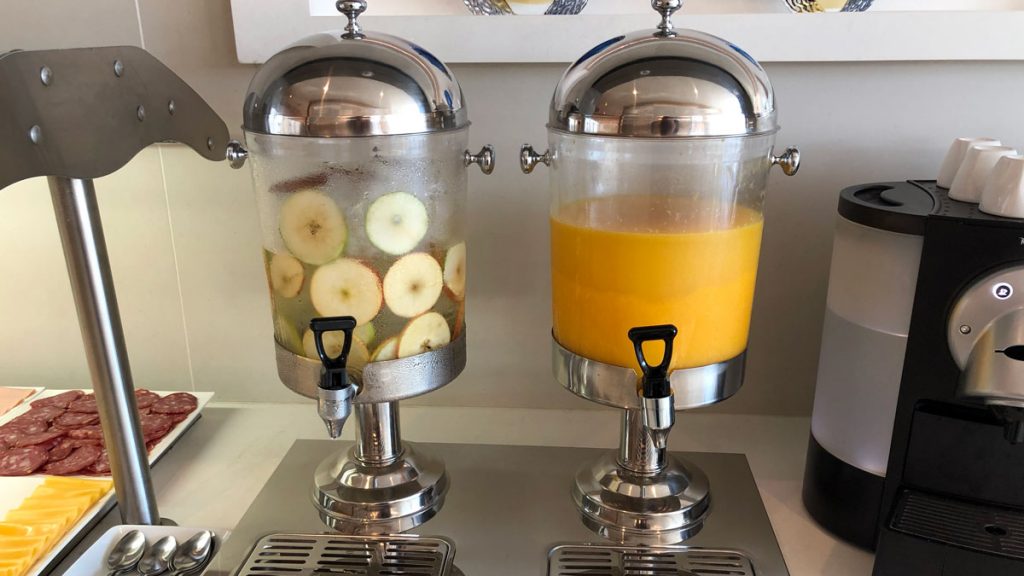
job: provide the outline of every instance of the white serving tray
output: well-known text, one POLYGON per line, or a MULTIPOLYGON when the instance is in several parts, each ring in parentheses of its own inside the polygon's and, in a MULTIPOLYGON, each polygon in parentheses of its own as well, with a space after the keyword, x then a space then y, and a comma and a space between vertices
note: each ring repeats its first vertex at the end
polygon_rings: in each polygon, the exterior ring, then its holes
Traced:
MULTIPOLYGON (((45 573, 55 567, 66 551, 78 542, 116 503, 115 492, 111 490, 97 501, 68 531, 27 573, 27 576, 34 576, 45 573)), ((10 510, 18 506, 37 486, 41 484, 46 476, 40 473, 28 476, 16 477, 0 477, 0 520, 10 510)), ((151 466, 155 464, 171 447, 198 419, 203 409, 213 396, 213 392, 189 392, 197 398, 197 409, 191 413, 157 444, 149 455, 151 466)), ((0 417, 0 425, 30 410, 30 401, 26 401, 0 417)), ((45 390, 33 396, 30 400, 37 400, 57 395, 68 390, 45 390)), ((173 391, 152 390, 163 397, 173 391)), ((83 476, 83 478, 105 478, 107 477, 83 476)))
MULTIPOLYGON (((124 535, 133 530, 140 530, 146 537, 147 545, 151 545, 161 538, 168 536, 174 536, 180 546, 199 531, 209 529, 198 527, 159 526, 130 525, 118 525, 110 528, 84 552, 64 574, 68 576, 108 576, 108 571, 105 567, 106 559, 117 543, 124 535)), ((223 538, 223 534, 217 534, 217 541, 211 554, 216 555, 219 545, 223 538)))

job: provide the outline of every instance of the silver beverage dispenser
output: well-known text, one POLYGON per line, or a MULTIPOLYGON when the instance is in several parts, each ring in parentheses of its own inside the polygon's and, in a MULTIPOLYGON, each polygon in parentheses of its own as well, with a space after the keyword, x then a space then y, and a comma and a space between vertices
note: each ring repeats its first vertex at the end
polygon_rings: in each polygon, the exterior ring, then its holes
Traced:
POLYGON ((431 518, 442 506, 449 482, 442 462, 400 440, 398 401, 432 391, 452 381, 465 367, 466 223, 467 167, 475 163, 487 174, 493 169, 493 150, 487 145, 478 155, 468 151, 469 119, 461 88, 448 67, 422 47, 403 39, 362 30, 357 20, 365 1, 342 1, 337 6, 350 20, 344 33, 323 33, 306 38, 272 56, 254 75, 243 106, 244 128, 263 233, 263 252, 274 319, 278 373, 285 386, 317 401, 331 437, 338 437, 349 413, 356 413, 357 445, 324 461, 314 474, 313 499, 323 521, 341 532, 365 534, 402 532, 431 518))
POLYGON ((666 445, 677 411, 709 405, 730 398, 741 387, 764 217, 764 199, 770 170, 777 164, 790 176, 799 168, 799 153, 794 147, 777 156, 772 152, 778 127, 773 89, 766 73, 753 58, 728 41, 698 31, 675 28, 670 16, 682 6, 679 0, 655 0, 650 4, 662 16, 658 27, 612 38, 586 53, 566 70, 553 95, 548 122, 549 149, 541 155, 528 145, 521 150, 521 169, 529 174, 541 162, 549 167, 553 327, 553 370, 559 383, 582 398, 623 410, 620 449, 579 470, 571 490, 584 523, 598 534, 616 541, 669 545, 692 537, 702 530, 711 511, 713 487, 700 467, 669 452, 666 445))

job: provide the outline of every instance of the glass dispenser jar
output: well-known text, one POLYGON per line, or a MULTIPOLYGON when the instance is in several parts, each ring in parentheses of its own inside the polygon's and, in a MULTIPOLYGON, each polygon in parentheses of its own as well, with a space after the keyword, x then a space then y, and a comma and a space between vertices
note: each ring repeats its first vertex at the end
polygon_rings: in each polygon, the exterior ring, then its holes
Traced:
MULTIPOLYGON (((306 396, 315 396, 321 366, 309 326, 311 318, 350 315, 358 321, 348 358, 349 373, 359 381, 366 366, 440 349, 460 339, 464 326, 467 166, 477 162, 486 174, 494 167, 490 146, 475 155, 467 152, 469 122, 460 87, 449 69, 426 50, 400 38, 360 30, 355 18, 366 2, 340 2, 338 7, 349 12, 351 23, 343 35, 324 33, 306 38, 269 59, 252 79, 244 105, 244 126, 262 227, 263 253, 273 310, 279 373, 284 384, 306 396)), ((336 356, 342 345, 341 333, 327 333, 325 343, 329 356, 336 356)), ((421 387, 399 397, 426 392, 421 387)))
POLYGON ((651 0, 662 19, 657 29, 617 36, 593 48, 568 68, 555 90, 548 117, 549 150, 539 155, 527 144, 521 150, 521 169, 529 174, 540 162, 549 167, 553 326, 553 365, 555 378, 570 391, 586 399, 624 410, 619 450, 579 469, 571 493, 585 525, 604 537, 625 542, 652 544, 675 543, 698 534, 711 511, 709 478, 696 466, 667 452, 667 442, 677 411, 720 402, 741 387, 764 216, 764 197, 770 168, 778 163, 789 176, 799 169, 799 152, 792 147, 779 157, 772 154, 777 126, 773 92, 766 74, 753 58, 726 40, 693 30, 674 30, 670 16, 681 6, 681 0, 651 0))
POLYGON ((355 414, 356 442, 320 462, 313 476, 312 501, 322 521, 340 533, 391 534, 411 529, 433 517, 443 506, 449 482, 443 461, 401 439, 398 401, 435 390, 454 380, 465 367, 466 225, 467 167, 475 163, 488 175, 493 169, 493 149, 488 145, 477 155, 466 150, 469 123, 461 89, 450 69, 419 45, 396 37, 362 31, 356 18, 366 9, 366 0, 339 0, 335 6, 350 19, 344 33, 325 33, 309 37, 273 56, 258 70, 249 87, 243 113, 262 229, 263 251, 274 316, 278 374, 290 389, 317 399, 317 411, 332 438, 337 438, 350 414, 355 414))
POLYGON ((596 47, 569 68, 556 89, 549 114, 549 150, 541 156, 524 146, 521 165, 528 173, 539 161, 550 165, 553 334, 560 345, 578 355, 612 365, 637 368, 637 360, 626 332, 637 325, 672 324, 677 327, 679 343, 669 369, 693 368, 727 361, 741 355, 746 347, 763 221, 764 194, 771 165, 781 163, 788 174, 795 173, 800 158, 794 149, 777 158, 772 153, 777 127, 772 89, 764 70, 748 55, 722 39, 692 30, 674 30, 667 19, 659 30, 618 37, 596 47))

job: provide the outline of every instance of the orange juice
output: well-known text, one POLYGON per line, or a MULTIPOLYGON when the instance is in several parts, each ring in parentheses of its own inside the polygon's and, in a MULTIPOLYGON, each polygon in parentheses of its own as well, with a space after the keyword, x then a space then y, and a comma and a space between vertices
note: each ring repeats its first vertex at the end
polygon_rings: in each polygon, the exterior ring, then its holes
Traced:
MULTIPOLYGON (((554 335, 562 346, 582 356, 609 364, 638 368, 628 331, 631 327, 671 323, 677 327, 671 369, 688 368, 720 362, 736 356, 746 348, 763 223, 762 214, 752 209, 731 205, 721 206, 668 195, 623 195, 578 201, 558 207, 551 221, 553 312, 554 335)), ((654 363, 661 357, 652 349, 654 363)))

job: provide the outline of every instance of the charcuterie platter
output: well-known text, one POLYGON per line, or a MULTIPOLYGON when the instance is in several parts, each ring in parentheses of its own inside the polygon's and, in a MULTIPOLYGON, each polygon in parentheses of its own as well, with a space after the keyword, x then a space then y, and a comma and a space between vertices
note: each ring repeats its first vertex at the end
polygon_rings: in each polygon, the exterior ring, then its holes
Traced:
MULTIPOLYGON (((0 525, 8 531, 18 531, 18 521, 8 522, 9 517, 17 517, 28 501, 47 492, 44 486, 56 476, 68 476, 81 479, 110 480, 109 469, 94 398, 86 391, 47 390, 0 417, 0 525)), ((155 463, 198 418, 202 409, 214 394, 207 392, 190 393, 137 390, 136 397, 142 431, 151 464, 155 463)), ((94 502, 76 503, 85 509, 80 513, 61 509, 64 522, 54 522, 34 517, 26 522, 52 527, 42 542, 25 549, 34 558, 30 568, 10 573, 32 575, 44 573, 54 565, 70 547, 116 503, 113 489, 107 489, 94 502)), ((50 511, 59 507, 45 503, 32 506, 50 511)), ((0 545, 6 537, 0 530, 0 545)), ((5 567, 0 564, 0 575, 5 567)))

